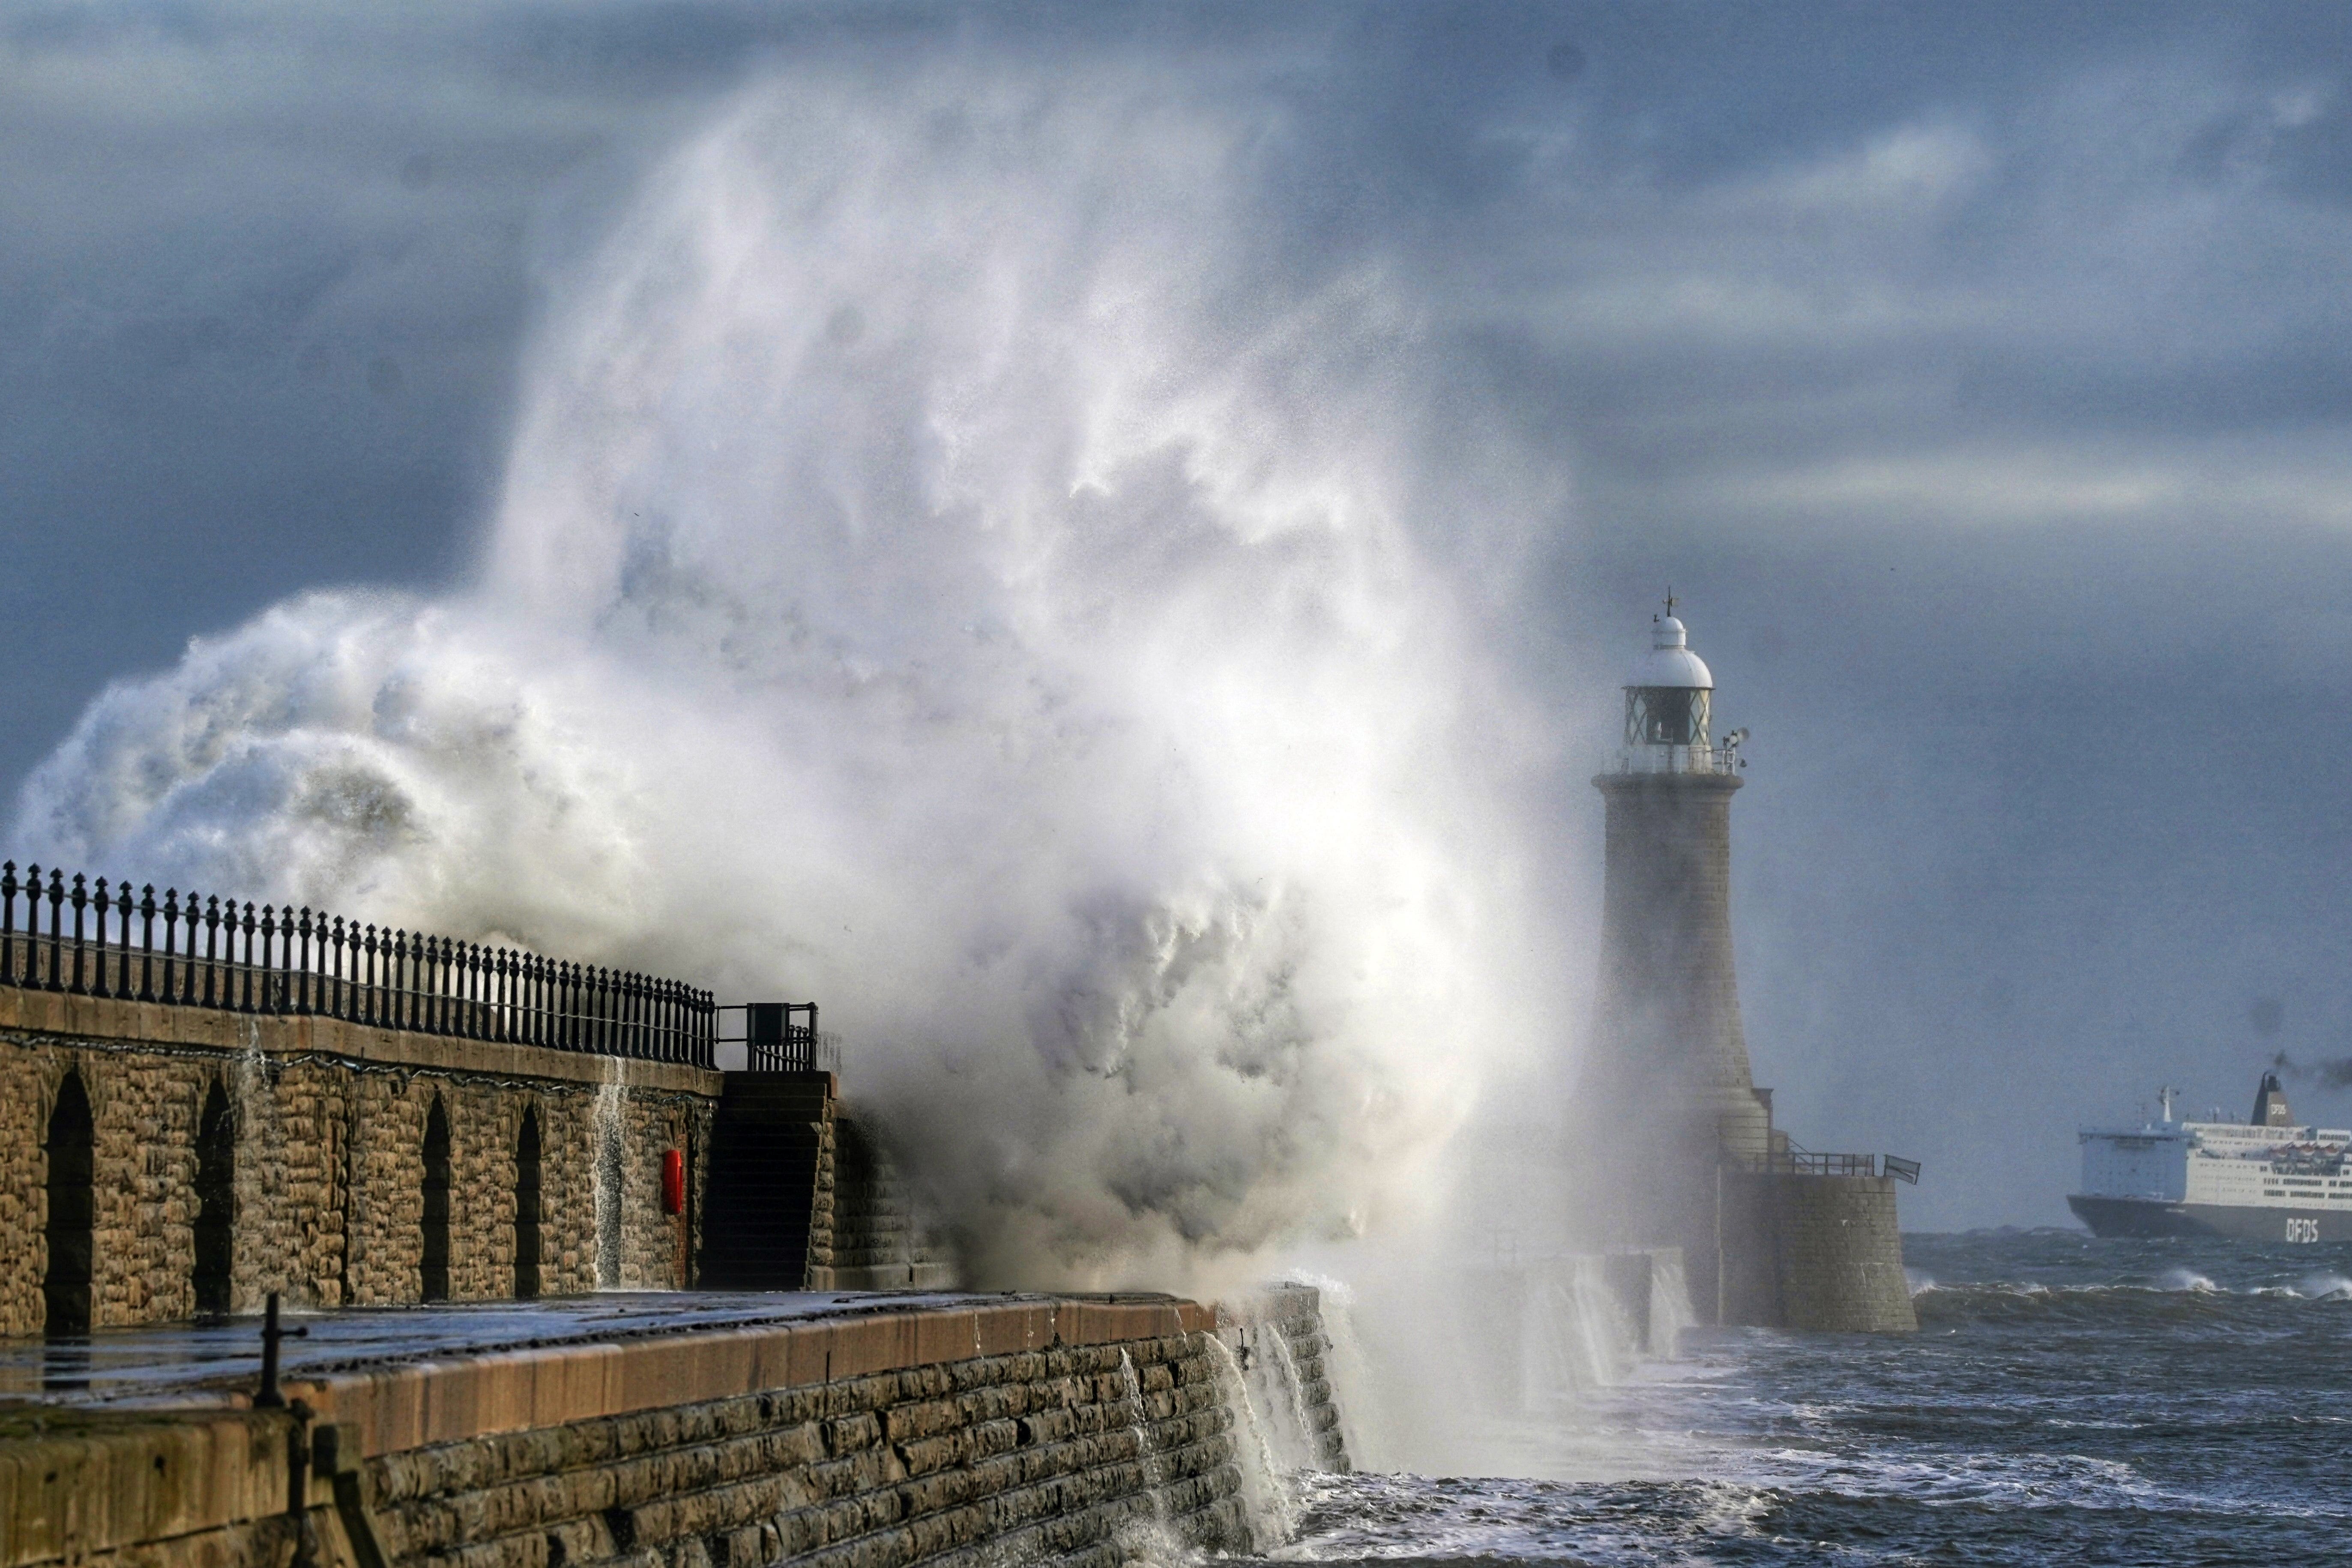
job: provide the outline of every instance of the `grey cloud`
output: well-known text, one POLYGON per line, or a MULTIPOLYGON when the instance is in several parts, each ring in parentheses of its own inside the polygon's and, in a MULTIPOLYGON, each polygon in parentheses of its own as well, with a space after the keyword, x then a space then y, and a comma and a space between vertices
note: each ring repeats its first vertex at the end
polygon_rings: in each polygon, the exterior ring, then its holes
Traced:
MULTIPOLYGON (((2072 1123, 2168 1073, 2232 1106, 2270 1053, 2322 1051, 2352 992, 2336 975, 2345 755, 2347 350, 2340 259, 2352 250, 2352 16, 2336 6, 1691 4, 1254 8, 490 5, 356 11, 227 5, 16 7, 0 27, 0 666, 10 690, 0 774, 21 776, 108 678, 168 662, 186 638, 322 582, 426 586, 457 574, 496 486, 512 384, 541 285, 583 248, 656 149, 774 60, 999 50, 1087 65, 1141 55, 1276 113, 1252 169, 1297 277, 1372 263, 1412 277, 1463 388, 1498 392, 1517 438, 1557 451, 1567 497, 1530 582, 1497 586, 1495 619, 1529 679, 1605 731, 1608 699, 1560 672, 1612 668, 1648 598, 1672 579, 1758 760, 1740 813, 1743 957, 1758 1057, 1816 1141, 1897 1139, 1932 1161, 1914 1213, 1933 1223, 2059 1216, 2072 1123), (2250 994, 2284 1000, 2284 1034, 2256 1045, 2243 1013, 2250 994)), ((1562 920, 1590 900, 1582 757, 1560 763, 1562 920)))

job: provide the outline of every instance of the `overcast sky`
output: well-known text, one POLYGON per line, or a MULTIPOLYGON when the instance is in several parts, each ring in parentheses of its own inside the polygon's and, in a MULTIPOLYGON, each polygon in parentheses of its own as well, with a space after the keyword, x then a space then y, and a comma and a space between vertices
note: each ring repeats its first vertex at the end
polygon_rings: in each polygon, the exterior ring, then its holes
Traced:
MULTIPOLYGON (((1440 5, 1338 8, 1040 6, 981 21, 924 7, 467 4, 342 8, 190 3, 11 5, 0 25, 0 773, 21 779, 109 680, 169 666, 184 645, 305 587, 364 582, 430 590, 462 576, 491 504, 534 310, 658 155, 740 85, 793 58, 999 50, 1087 66, 1111 56, 1233 80, 1289 106, 1296 265, 1370 247, 1438 306, 1462 374, 1558 461, 1564 486, 1510 657, 1607 745, 1614 692, 1547 672, 1615 667, 1640 647, 1652 602, 1671 581, 1718 683, 1717 713, 1755 732, 1735 827, 1738 935, 1752 1055, 1800 1143, 1922 1158, 1910 1226, 2064 1222, 2078 1121, 2131 1114, 2163 1080, 2242 1118, 2266 1059, 2352 1057, 2343 875, 2351 841, 2352 320, 2352 13, 2340 5, 1440 5)), ((1565 760, 1563 837, 1598 836, 1598 804, 1565 760)), ((2352 1098, 2290 1081, 2306 1112, 2352 1119, 2352 1098)))

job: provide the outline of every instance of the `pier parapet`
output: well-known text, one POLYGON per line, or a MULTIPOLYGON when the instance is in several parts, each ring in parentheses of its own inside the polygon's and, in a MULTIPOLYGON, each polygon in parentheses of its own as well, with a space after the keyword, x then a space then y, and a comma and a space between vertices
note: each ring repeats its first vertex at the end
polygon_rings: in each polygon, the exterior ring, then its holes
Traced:
POLYGON ((258 1310, 269 1291, 301 1308, 572 1295, 604 1287, 676 1288, 694 1247, 719 1074, 697 1066, 432 1035, 316 1016, 256 1015, 0 986, 0 1180, 12 1201, 0 1205, 0 1334, 69 1333, 258 1310), (675 1152, 681 1191, 668 1203, 665 1157, 675 1152))

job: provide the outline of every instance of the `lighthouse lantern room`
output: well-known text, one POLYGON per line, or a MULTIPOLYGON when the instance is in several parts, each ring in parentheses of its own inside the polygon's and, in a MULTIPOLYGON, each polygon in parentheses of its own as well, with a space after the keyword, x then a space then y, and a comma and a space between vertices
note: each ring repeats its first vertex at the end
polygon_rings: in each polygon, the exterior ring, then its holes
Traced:
POLYGON ((1685 626, 1673 613, 1675 599, 1669 595, 1664 616, 1653 616, 1653 647, 1634 666, 1623 686, 1624 706, 1623 748, 1619 754, 1617 771, 1630 773, 1713 773, 1731 771, 1737 764, 1735 744, 1717 747, 1711 734, 1712 675, 1706 664, 1689 648, 1685 626))

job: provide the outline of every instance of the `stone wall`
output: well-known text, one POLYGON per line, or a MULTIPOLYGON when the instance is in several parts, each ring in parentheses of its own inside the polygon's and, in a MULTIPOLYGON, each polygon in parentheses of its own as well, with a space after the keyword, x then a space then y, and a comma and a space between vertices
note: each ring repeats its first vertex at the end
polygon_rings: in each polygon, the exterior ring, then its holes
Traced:
POLYGON ((1311 1286, 1284 1282, 1220 1308, 1221 1335, 1234 1351, 1237 1363, 1265 1405, 1266 1420, 1296 1430, 1267 1433, 1279 1459, 1311 1468, 1345 1473, 1351 1468, 1328 1363, 1330 1346, 1323 1319, 1319 1291, 1311 1286))
MULTIPOLYGON (((938 1306, 909 1302, 782 1324, 408 1361, 289 1385, 292 1410, 31 1410, 0 1415, 0 1568, 205 1568, 289 1561, 299 1549, 323 1568, 556 1568, 598 1562, 681 1568, 800 1563, 824 1568, 972 1568, 1014 1563, 1095 1568, 1200 1551, 1265 1552, 1244 1506, 1232 1379, 1220 1379, 1215 1315, 1170 1298, 1055 1300, 1030 1297, 938 1306)), ((1275 1313, 1307 1360, 1313 1322, 1292 1300, 1275 1313)))
POLYGON ((1918 1325, 1904 1270, 1893 1179, 1886 1177, 1771 1176, 1774 1250, 1780 1288, 1780 1323, 1790 1329, 1853 1332, 1913 1332, 1918 1325))
POLYGON ((806 1387, 577 1423, 556 1430, 491 1436, 388 1456, 367 1465, 378 1539, 391 1564, 527 1568, 604 1561, 735 1568, 794 1561, 817 1568, 906 1568, 924 1561, 1118 1563, 1124 1535, 1159 1530, 1186 1546, 1248 1549, 1229 1426, 1202 1335, 1180 1335, 1108 1345, 1059 1346, 880 1373, 806 1387))
POLYGON ((47 1261, 44 1230, 48 1215, 46 1195, 47 1163, 40 1149, 55 1089, 44 1082, 46 1075, 26 1072, 11 1050, 0 1070, 0 1333, 24 1333, 37 1330, 45 1319, 42 1282, 47 1261))
POLYGON ((845 1289, 943 1289, 957 1283, 957 1271, 945 1246, 923 1220, 890 1152, 884 1128, 870 1119, 841 1109, 834 1117, 821 1196, 826 1221, 824 1268, 811 1268, 810 1287, 845 1289))
POLYGON ((21 1405, 0 1410, 0 1564, 9 1568, 120 1564, 124 1568, 212 1568, 289 1563, 301 1531, 288 1514, 289 1447, 302 1436, 289 1413, 226 1409, 130 1412, 21 1405))
POLYGON ((68 1074, 77 1075, 92 1110, 94 1167, 93 1326, 118 1327, 184 1318, 194 1312, 197 1132, 207 1097, 218 1088, 230 1107, 235 1154, 230 1310, 255 1311, 272 1289, 296 1306, 383 1305, 421 1300, 425 1123, 437 1101, 449 1129, 448 1295, 459 1300, 510 1297, 515 1282, 517 1140, 526 1111, 537 1111, 541 1137, 541 1290, 548 1294, 584 1291, 599 1284, 599 1161, 615 1133, 620 1158, 604 1162, 605 1201, 618 1204, 617 1247, 604 1247, 605 1283, 650 1287, 679 1285, 685 1219, 661 1213, 661 1154, 671 1148, 696 1153, 689 1212, 697 1215, 718 1075, 688 1068, 402 1033, 316 1018, 264 1017, 0 988, 0 1334, 31 1334, 44 1329, 48 1120, 68 1074))

